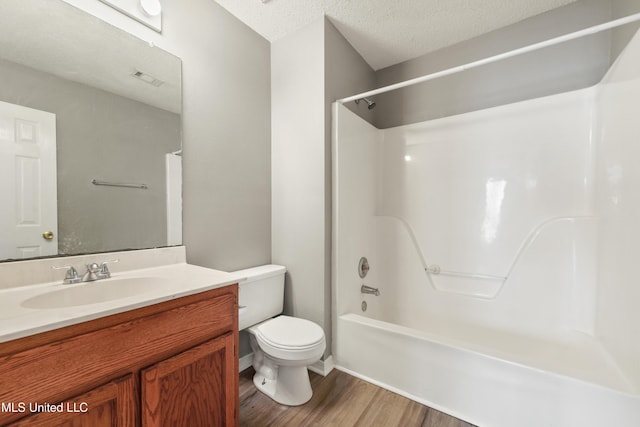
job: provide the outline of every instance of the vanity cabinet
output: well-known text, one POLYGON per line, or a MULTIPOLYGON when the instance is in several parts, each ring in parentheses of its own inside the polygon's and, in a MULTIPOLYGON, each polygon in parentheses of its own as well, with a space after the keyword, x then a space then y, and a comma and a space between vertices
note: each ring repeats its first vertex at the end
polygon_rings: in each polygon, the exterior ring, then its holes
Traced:
MULTIPOLYGON (((132 375, 127 376, 110 382, 81 395, 62 403, 62 407, 58 404, 54 405, 57 412, 46 412, 32 413, 37 407, 24 406, 25 412, 33 414, 8 425, 11 427, 33 426, 50 427, 81 427, 85 426, 98 427, 123 427, 136 425, 136 411, 135 404, 137 397, 135 390, 135 382, 132 375)), ((37 404, 44 405, 43 401, 37 404)))
POLYGON ((234 416, 235 389, 230 390, 225 380, 231 377, 238 377, 234 363, 228 363, 234 359, 233 335, 227 334, 144 369, 141 376, 142 400, 142 426, 149 427, 172 426, 217 426, 234 425, 234 416), (229 391, 234 394, 228 397, 229 391))
POLYGON ((238 321, 237 284, 216 289, 0 344, 0 425, 24 426, 238 426, 238 321), (47 412, 34 412, 38 405, 47 412))

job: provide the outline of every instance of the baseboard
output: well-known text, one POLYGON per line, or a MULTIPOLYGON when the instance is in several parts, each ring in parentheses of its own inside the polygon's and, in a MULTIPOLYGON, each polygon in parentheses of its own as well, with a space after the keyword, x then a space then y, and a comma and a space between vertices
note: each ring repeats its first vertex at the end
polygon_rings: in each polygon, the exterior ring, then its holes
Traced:
POLYGON ((324 360, 320 360, 313 364, 308 367, 309 370, 323 376, 327 376, 335 367, 332 356, 330 355, 324 360))
MULTIPOLYGON (((324 361, 320 360, 308 367, 309 370, 320 375, 325 376, 329 374, 333 370, 334 366, 333 360, 332 356, 328 356, 324 361)), ((241 372, 248 368, 252 366, 253 356, 253 352, 239 358, 239 372, 241 372)))
POLYGON ((253 352, 250 353, 242 357, 240 357, 239 362, 239 372, 241 372, 248 368, 252 366, 253 356, 253 352))

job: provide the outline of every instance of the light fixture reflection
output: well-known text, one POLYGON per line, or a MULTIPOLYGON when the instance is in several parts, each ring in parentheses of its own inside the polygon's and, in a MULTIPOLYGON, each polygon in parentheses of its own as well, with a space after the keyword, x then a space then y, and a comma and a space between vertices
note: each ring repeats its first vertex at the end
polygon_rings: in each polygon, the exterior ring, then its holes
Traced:
POLYGON ((482 236, 487 243, 493 242, 496 238, 497 234, 497 230, 500 224, 501 218, 501 208, 504 197, 505 190, 507 182, 504 180, 495 180, 491 177, 486 184, 485 207, 485 216, 482 227, 482 236))

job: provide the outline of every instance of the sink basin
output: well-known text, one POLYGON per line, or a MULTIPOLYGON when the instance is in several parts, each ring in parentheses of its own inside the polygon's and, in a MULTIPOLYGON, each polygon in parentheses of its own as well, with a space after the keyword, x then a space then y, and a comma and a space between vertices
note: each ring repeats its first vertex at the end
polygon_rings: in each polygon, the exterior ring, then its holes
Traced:
POLYGON ((125 298, 150 292, 159 288, 168 283, 168 280, 160 277, 128 277, 126 278, 115 278, 107 279, 86 283, 65 285, 64 288, 42 294, 23 301, 21 305, 28 308, 51 309, 77 306, 111 301, 125 298))

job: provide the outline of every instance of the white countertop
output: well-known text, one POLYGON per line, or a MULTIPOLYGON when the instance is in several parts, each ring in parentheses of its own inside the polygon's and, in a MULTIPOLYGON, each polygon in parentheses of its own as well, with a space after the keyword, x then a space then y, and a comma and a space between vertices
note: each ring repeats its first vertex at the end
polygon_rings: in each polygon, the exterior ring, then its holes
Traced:
MULTIPOLYGON (((0 343, 119 313, 244 281, 246 279, 235 274, 182 263, 164 266, 119 272, 112 272, 112 278, 92 282, 75 284, 64 284, 60 281, 0 290, 0 343), (35 308, 27 302, 44 294, 72 288, 86 286, 106 287, 99 290, 109 296, 106 301, 80 305, 45 308, 35 308), (142 293, 121 297, 122 288, 115 287, 114 295, 109 295, 108 285, 130 279, 148 282, 152 285, 145 287, 142 293), (152 284, 157 277, 157 287, 152 284)), ((39 301, 46 301, 47 297, 41 297, 39 301)))

